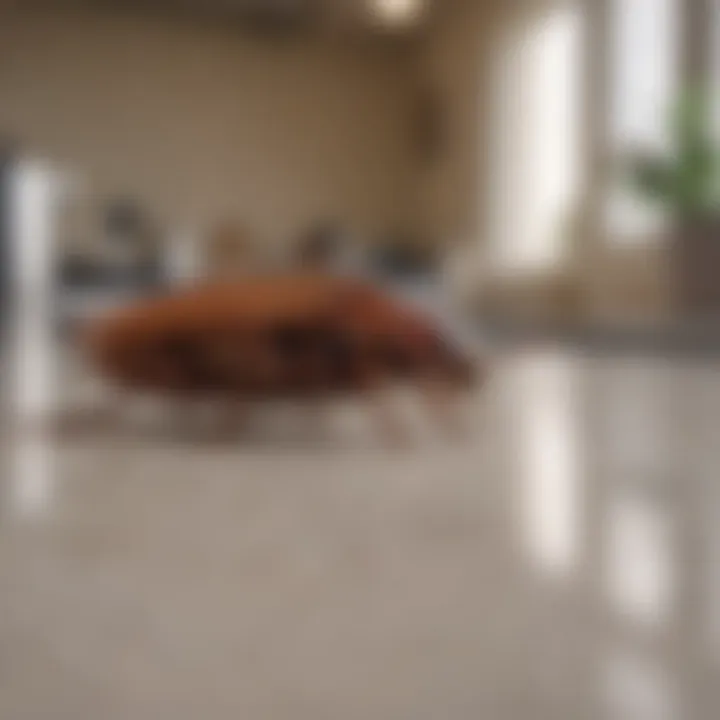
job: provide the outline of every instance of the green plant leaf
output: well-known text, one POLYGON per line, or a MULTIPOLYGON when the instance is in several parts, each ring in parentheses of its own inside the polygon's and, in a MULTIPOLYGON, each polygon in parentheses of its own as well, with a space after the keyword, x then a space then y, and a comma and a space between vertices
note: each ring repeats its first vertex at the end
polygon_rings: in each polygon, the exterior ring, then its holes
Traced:
POLYGON ((636 191, 655 203, 661 204, 677 216, 688 218, 720 211, 720 149, 712 139, 710 105, 706 94, 695 88, 688 88, 681 95, 670 116, 670 123, 672 148, 666 157, 655 154, 636 153, 630 158, 629 177, 636 191))

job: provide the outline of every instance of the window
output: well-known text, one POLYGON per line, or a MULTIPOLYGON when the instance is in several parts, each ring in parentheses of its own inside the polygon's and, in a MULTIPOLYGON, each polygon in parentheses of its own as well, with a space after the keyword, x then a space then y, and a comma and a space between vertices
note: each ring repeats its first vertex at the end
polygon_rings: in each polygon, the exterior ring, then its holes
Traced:
MULTIPOLYGON (((676 97, 680 82, 681 14, 682 0, 610 0, 609 84, 609 145, 612 158, 618 159, 634 151, 664 152, 669 150, 668 114, 676 97)), ((659 211, 642 200, 629 186, 613 176, 606 209, 606 230, 611 240, 625 244, 645 241, 655 236, 666 220, 659 211)))
POLYGON ((581 171, 582 50, 583 15, 581 4, 562 0, 548 11, 522 18, 507 30, 499 48, 494 74, 497 112, 493 150, 491 186, 495 195, 492 204, 491 233, 495 264, 500 268, 511 272, 544 269, 558 264, 564 256, 565 227, 574 212, 581 171))

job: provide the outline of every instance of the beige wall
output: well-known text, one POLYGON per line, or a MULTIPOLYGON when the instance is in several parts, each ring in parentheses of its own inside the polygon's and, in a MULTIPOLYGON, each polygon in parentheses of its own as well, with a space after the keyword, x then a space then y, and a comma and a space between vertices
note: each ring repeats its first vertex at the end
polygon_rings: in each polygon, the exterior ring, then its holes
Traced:
POLYGON ((436 89, 443 103, 445 147, 437 161, 426 166, 419 172, 415 188, 419 220, 440 238, 449 241, 464 239, 482 245, 486 240, 490 225, 489 208, 492 201, 493 124, 496 108, 494 65, 500 43, 507 30, 525 14, 537 11, 538 3, 533 0, 515 0, 511 3, 486 2, 482 0, 449 0, 441 6, 436 22, 426 38, 418 58, 418 81, 436 89))
POLYGON ((362 229, 373 230, 405 222, 409 211, 412 166, 407 141, 413 66, 407 50, 314 41, 272 44, 247 39, 227 30, 147 22, 76 18, 26 18, 4 23, 0 31, 0 134, 18 139, 26 149, 65 163, 85 174, 99 193, 135 192, 172 223, 210 223, 227 212, 245 219, 270 241, 283 239, 303 225, 327 214, 341 217, 362 229))
POLYGON ((227 212, 245 219, 271 241, 284 238, 318 216, 339 215, 360 228, 370 230, 404 225, 442 243, 465 238, 481 243, 486 228, 487 182, 488 63, 492 37, 503 13, 485 3, 459 0, 444 5, 436 25, 420 45, 393 46, 386 43, 344 45, 325 41, 263 44, 229 31, 147 21, 113 21, 82 17, 17 19, 0 27, 0 134, 18 138, 25 147, 85 172, 99 195, 134 191, 170 222, 208 224, 227 212), (411 126, 415 90, 424 84, 436 89, 443 106, 445 147, 434 162, 422 165, 413 154, 411 126))
POLYGON ((449 3, 438 17, 437 22, 427 37, 418 59, 419 82, 426 84, 437 94, 442 104, 443 124, 443 148, 436 160, 419 169, 416 182, 417 222, 441 242, 451 242, 465 238, 479 239, 484 223, 484 214, 487 150, 486 142, 487 104, 487 62, 492 19, 495 12, 482 3, 456 1, 451 7, 449 3))

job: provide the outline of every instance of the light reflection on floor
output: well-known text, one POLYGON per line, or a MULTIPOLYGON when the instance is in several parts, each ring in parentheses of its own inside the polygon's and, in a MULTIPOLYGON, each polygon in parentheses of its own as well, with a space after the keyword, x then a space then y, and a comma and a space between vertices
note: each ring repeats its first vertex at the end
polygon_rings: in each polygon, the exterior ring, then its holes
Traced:
POLYGON ((615 498, 607 510, 606 527, 606 573, 608 598, 617 612, 636 623, 657 626, 669 621, 672 603, 673 577, 671 533, 672 529, 666 512, 660 504, 634 493, 627 492, 615 498))
POLYGON ((597 359, 548 350, 502 357, 485 392, 477 398, 475 441, 465 445, 421 442, 414 450, 384 452, 363 443, 289 445, 216 443, 187 445, 159 437, 117 432, 52 441, 44 436, 23 433, 4 445, 11 451, 3 497, 11 499, 0 533, 0 626, 0 717, 220 717, 315 718, 319 717, 543 719, 714 720, 720 716, 720 685, 709 678, 720 671, 719 495, 709 478, 720 478, 720 446, 710 424, 720 428, 720 365, 605 357, 597 359))
POLYGON ((518 493, 527 548, 537 562, 551 572, 569 572, 578 559, 582 505, 581 488, 583 477, 581 439, 577 430, 578 378, 572 363, 556 355, 535 357, 518 366, 517 408, 518 460, 520 464, 520 485, 518 493))
POLYGON ((666 676, 662 668, 653 659, 629 652, 622 653, 616 652, 608 655, 605 668, 605 705, 608 717, 614 720, 681 720, 673 689, 673 679, 666 676))
POLYGON ((12 492, 11 502, 14 513, 21 517, 35 516, 50 510, 57 467, 54 442, 41 435, 34 436, 29 435, 18 438, 13 444, 10 450, 10 464, 12 480, 11 486, 12 492))

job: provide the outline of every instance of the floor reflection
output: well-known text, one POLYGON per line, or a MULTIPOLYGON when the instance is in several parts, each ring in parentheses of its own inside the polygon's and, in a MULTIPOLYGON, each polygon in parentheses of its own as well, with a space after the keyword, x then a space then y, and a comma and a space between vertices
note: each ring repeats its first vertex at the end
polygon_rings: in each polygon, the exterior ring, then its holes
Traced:
MULTIPOLYGON (((514 361, 507 375, 514 438, 509 446, 519 490, 514 500, 522 521, 519 527, 523 546, 537 566, 555 576, 571 576, 576 582, 555 586, 556 602, 587 618, 585 624, 573 631, 569 619, 556 614, 557 642, 572 647, 579 642, 596 662, 595 687, 600 688, 600 714, 612 720, 710 720, 720 716, 720 694, 716 683, 704 677, 708 641, 713 645, 714 669, 720 657, 720 534, 717 529, 720 495, 708 489, 719 476, 720 454, 716 437, 707 423, 720 424, 719 370, 658 359, 578 359, 563 353, 544 352, 514 361), (692 714, 679 700, 693 697, 692 714), (595 549, 587 543, 597 537, 595 549)), ((586 697, 585 708, 589 715, 593 703, 586 697)))
POLYGON ((603 685, 604 695, 602 702, 607 720, 687 720, 678 711, 676 696, 672 681, 653 658, 625 651, 610 654, 603 669, 604 679, 603 685))
POLYGON ((639 491, 621 490, 608 506, 605 527, 606 540, 605 549, 605 574, 608 598, 614 609, 624 617, 643 625, 658 626, 668 620, 672 605, 673 582, 672 551, 672 529, 668 511, 659 501, 646 497, 639 491))
POLYGON ((672 401, 675 389, 674 376, 662 362, 656 364, 633 360, 618 366, 612 364, 605 368, 600 379, 601 387, 600 405, 593 410, 598 414, 602 437, 593 440, 602 443, 599 449, 600 461, 617 476, 622 475, 626 482, 631 472, 633 481, 651 479, 656 482, 665 476, 670 465, 673 442, 672 424, 674 420, 672 401))
MULTIPOLYGON (((51 444, 40 434, 19 435, 6 444, 13 514, 26 518, 50 515, 43 523, 0 523, 0 586, 0 635, 11 658, 27 659, 14 685, 0 676, 0 717, 51 717, 50 704, 83 697, 84 679, 93 671, 113 701, 132 697, 135 718, 241 716, 246 696, 261 715, 276 718, 340 717, 349 706, 358 717, 486 717, 495 720, 716 720, 720 715, 720 442, 720 368, 651 359, 581 358, 562 352, 535 352, 502 358, 490 387, 478 397, 477 441, 462 445, 424 442, 394 453, 368 452, 365 446, 330 453, 327 446, 189 445, 155 436, 71 434, 51 444), (118 690, 113 661, 138 672, 118 690), (188 689, 188 704, 172 702, 176 688, 188 689), (295 692, 299 670, 304 671, 300 713, 295 692), (194 688, 190 679, 211 676, 213 685, 194 688), (287 713, 273 714, 277 696, 287 704, 287 713), (178 656, 190 659, 186 674, 174 662, 178 656), (42 691, 30 693, 29 675, 42 691), (237 676, 248 679, 238 693, 237 676)), ((106 697, 94 698, 93 716, 101 715, 106 697)))
POLYGON ((526 547, 532 558, 541 568, 554 573, 567 573, 577 564, 580 550, 582 473, 579 380, 577 369, 568 358, 549 354, 524 362, 519 368, 517 380, 519 391, 517 395, 517 452, 520 465, 520 501, 526 547))
POLYGON ((20 517, 37 516, 48 510, 53 498, 57 469, 57 456, 52 442, 43 436, 27 434, 17 439, 11 447, 10 472, 10 484, 12 508, 15 514, 20 517))

